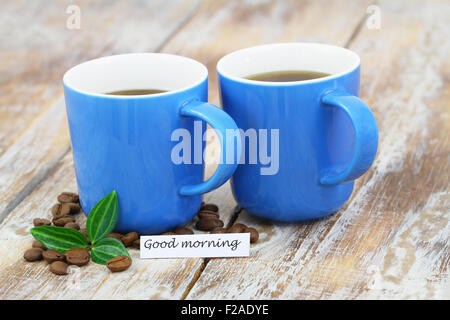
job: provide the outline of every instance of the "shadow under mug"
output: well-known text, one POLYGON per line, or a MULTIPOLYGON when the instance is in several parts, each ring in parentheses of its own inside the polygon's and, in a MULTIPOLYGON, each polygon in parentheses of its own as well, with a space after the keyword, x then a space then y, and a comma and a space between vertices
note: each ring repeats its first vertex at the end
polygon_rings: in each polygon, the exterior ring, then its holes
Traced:
MULTIPOLYGON (((337 210, 350 198, 355 180, 368 170, 375 157, 378 144, 378 131, 376 121, 369 107, 358 98, 360 81, 360 59, 357 54, 345 48, 315 43, 280 43, 247 48, 228 54, 218 62, 217 67, 223 109, 235 120, 242 132, 244 156, 231 180, 233 195, 243 209, 260 217, 289 222, 300 221, 322 217, 337 210), (261 174, 268 165, 261 162, 249 163, 251 129, 259 133, 266 130, 273 161, 277 160, 272 174, 261 174), (252 75, 271 72, 296 70, 326 73, 326 77, 303 81, 283 82, 266 82, 245 79, 252 75), (276 134, 278 139, 271 140, 276 134)), ((257 142, 257 154, 261 155, 261 141, 257 142)))
POLYGON ((233 145, 238 156, 241 149, 240 138, 232 135, 227 142, 226 129, 237 130, 236 123, 220 108, 206 103, 208 74, 206 67, 197 61, 182 56, 154 53, 142 53, 111 56, 92 60, 78 65, 66 72, 63 79, 67 114, 80 201, 84 212, 88 213, 98 201, 113 190, 118 191, 119 213, 116 228, 117 232, 137 231, 146 234, 160 233, 185 224, 193 218, 201 204, 201 195, 218 187, 228 180, 236 168, 237 162, 219 164, 214 174, 207 181, 203 181, 204 172, 203 157, 205 122, 209 123, 222 139, 222 154, 226 145, 233 145), (178 141, 172 141, 172 132, 181 128, 197 145, 201 152, 201 161, 174 163, 172 153, 178 141), (149 95, 130 96, 108 95, 104 93, 134 89, 160 89, 168 92, 149 95))

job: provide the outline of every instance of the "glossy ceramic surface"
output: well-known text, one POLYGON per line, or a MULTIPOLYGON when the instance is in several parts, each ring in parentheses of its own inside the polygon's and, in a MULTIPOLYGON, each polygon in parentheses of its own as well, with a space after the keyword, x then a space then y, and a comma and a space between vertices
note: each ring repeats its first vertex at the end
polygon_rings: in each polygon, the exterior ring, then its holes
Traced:
MULTIPOLYGON (((346 49, 318 44, 294 43, 268 45, 245 49, 231 54, 218 62, 218 71, 222 104, 224 109, 244 131, 251 129, 279 129, 279 171, 273 175, 261 175, 262 164, 250 164, 247 158, 244 164, 240 164, 232 178, 232 189, 235 199, 243 209, 258 216, 281 221, 294 222, 322 217, 338 210, 349 198, 353 189, 354 181, 369 168, 376 154, 378 141, 378 132, 375 119, 369 108, 358 98, 360 78, 360 63, 357 55, 346 49), (261 82, 243 79, 247 75, 279 70, 309 70, 330 73, 329 77, 299 82, 261 82)), ((247 157, 250 149, 246 140, 244 151, 247 157)))
POLYGON ((200 207, 202 194, 220 186, 230 177, 236 168, 236 164, 221 164, 212 178, 203 183, 203 164, 174 164, 171 158, 171 151, 178 141, 171 141, 171 135, 175 129, 186 129, 194 138, 194 120, 202 120, 200 130, 202 135, 206 127, 204 120, 212 125, 214 129, 224 133, 226 129, 237 129, 234 121, 221 109, 203 102, 207 100, 207 72, 204 66, 188 58, 159 54, 129 54, 93 60, 69 70, 64 77, 64 85, 66 104, 78 189, 83 210, 88 213, 101 198, 113 190, 117 191, 119 203, 119 213, 116 231, 121 232, 136 231, 146 234, 160 233, 184 224, 191 220, 200 207), (121 89, 137 88, 137 84, 145 88, 171 89, 168 93, 143 96, 114 96, 101 94, 121 89), (192 78, 172 80, 178 73, 183 73, 183 68, 192 78), (156 63, 164 72, 152 74, 144 69, 154 70, 156 63))

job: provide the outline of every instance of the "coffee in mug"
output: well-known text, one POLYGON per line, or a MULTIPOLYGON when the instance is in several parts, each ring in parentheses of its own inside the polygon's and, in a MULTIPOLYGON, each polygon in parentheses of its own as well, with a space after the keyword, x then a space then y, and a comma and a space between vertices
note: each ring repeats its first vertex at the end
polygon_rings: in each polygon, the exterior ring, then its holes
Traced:
POLYGON ((322 72, 299 70, 289 70, 287 71, 275 71, 255 74, 245 77, 249 80, 271 82, 286 82, 301 81, 314 79, 326 77, 330 75, 322 72))
POLYGON ((220 59, 217 66, 222 107, 235 121, 245 139, 242 144, 244 156, 232 178, 231 184, 234 197, 241 208, 250 213, 261 217, 280 221, 293 222, 323 217, 340 209, 351 196, 355 180, 368 170, 376 155, 378 143, 378 131, 376 121, 369 107, 359 98, 360 74, 360 59, 356 53, 344 48, 316 43, 280 43, 252 47, 233 52, 220 59))
POLYGON ((108 95, 123 95, 127 96, 144 95, 149 95, 163 93, 168 92, 167 90, 151 89, 129 89, 125 90, 121 90, 105 93, 108 95))

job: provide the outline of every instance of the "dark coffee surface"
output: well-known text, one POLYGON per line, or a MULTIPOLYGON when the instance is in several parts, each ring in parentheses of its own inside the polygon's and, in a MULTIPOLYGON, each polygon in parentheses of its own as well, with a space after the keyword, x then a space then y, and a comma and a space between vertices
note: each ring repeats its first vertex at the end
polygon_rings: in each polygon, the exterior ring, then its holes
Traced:
POLYGON ((329 76, 329 74, 319 72, 311 71, 291 70, 293 71, 279 71, 263 73, 253 75, 246 77, 246 79, 258 81, 275 82, 281 82, 300 81, 309 80, 329 76))
POLYGON ((148 95, 162 93, 167 92, 166 90, 150 89, 130 89, 132 90, 127 90, 115 91, 106 93, 104 94, 111 95, 124 95, 128 96, 135 95, 148 95))

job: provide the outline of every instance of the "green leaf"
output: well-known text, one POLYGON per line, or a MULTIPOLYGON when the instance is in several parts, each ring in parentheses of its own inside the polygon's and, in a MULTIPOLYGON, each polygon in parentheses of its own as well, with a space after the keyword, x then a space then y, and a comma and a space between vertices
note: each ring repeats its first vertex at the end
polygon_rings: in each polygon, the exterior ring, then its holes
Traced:
POLYGON ((87 220, 86 226, 86 230, 89 238, 92 244, 94 244, 98 241, 106 237, 110 233, 112 232, 116 224, 118 215, 118 201, 116 191, 114 190, 98 202, 92 209, 89 213, 87 220))
POLYGON ((105 238, 100 240, 92 247, 91 254, 91 260, 99 264, 105 264, 111 259, 117 256, 123 255, 127 256, 131 259, 130 255, 121 241, 117 239, 113 238, 105 238))
POLYGON ((40 241, 43 245, 49 249, 53 249, 58 251, 62 253, 70 249, 77 248, 88 248, 88 243, 84 235, 76 230, 68 228, 52 226, 39 226, 31 229, 30 232, 36 240, 40 241))

